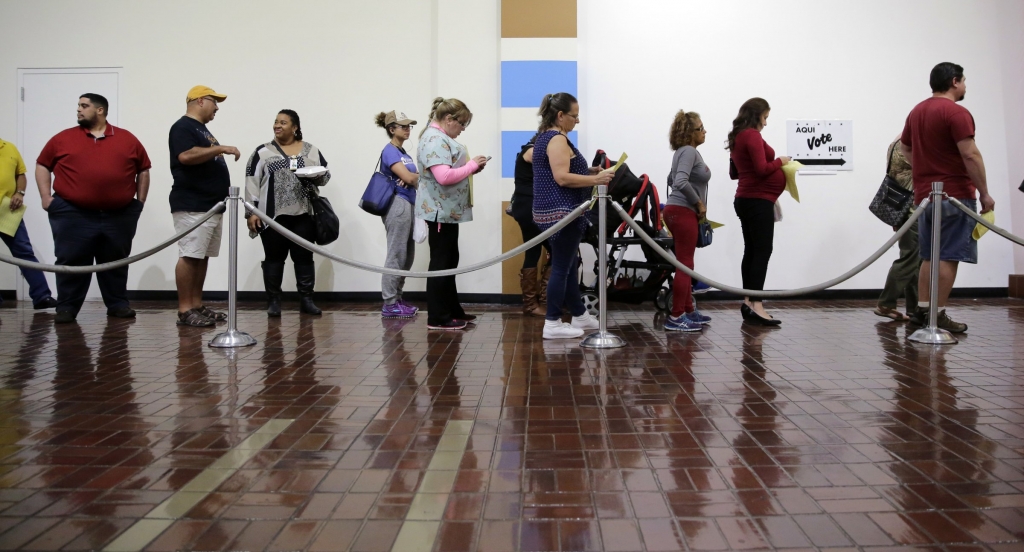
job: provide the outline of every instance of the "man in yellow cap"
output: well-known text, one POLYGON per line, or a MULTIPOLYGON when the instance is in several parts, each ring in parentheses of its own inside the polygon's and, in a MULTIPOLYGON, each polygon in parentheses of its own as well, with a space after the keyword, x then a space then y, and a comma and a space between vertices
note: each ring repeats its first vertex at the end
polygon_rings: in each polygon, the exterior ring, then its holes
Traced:
MULTIPOLYGON (((170 202, 176 233, 188 227, 228 195, 230 177, 224 155, 233 155, 237 162, 241 153, 235 146, 222 146, 205 125, 213 120, 221 103, 228 97, 200 84, 192 88, 186 96, 187 112, 171 127, 169 135, 170 165, 173 178, 170 202)), ((224 313, 211 310, 202 303, 202 295, 209 259, 219 254, 222 231, 222 215, 216 215, 179 241, 179 259, 174 272, 179 299, 177 325, 196 326, 211 326, 227 318, 224 313)))

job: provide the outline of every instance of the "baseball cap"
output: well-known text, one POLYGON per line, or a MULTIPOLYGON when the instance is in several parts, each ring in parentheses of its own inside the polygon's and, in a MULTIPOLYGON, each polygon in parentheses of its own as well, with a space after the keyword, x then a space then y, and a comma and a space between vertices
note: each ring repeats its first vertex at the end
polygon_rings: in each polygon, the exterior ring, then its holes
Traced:
POLYGON ((189 102, 207 96, 214 98, 219 102, 225 101, 227 97, 226 95, 218 93, 208 86, 198 85, 191 88, 187 94, 186 101, 189 102))
POLYGON ((403 112, 395 111, 391 111, 386 114, 384 123, 386 127, 392 124, 407 125, 415 125, 417 122, 408 118, 403 112))

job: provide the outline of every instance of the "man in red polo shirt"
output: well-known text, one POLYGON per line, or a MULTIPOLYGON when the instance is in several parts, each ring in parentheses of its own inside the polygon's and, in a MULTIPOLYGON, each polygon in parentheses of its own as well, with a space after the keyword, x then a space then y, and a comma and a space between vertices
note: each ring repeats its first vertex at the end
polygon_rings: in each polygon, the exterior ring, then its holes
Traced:
MULTIPOLYGON (((908 116, 901 139, 901 148, 905 158, 911 162, 916 205, 931 193, 931 182, 943 182, 943 191, 948 197, 955 198, 971 209, 977 211, 977 199, 981 204, 981 213, 994 209, 994 201, 988 192, 985 167, 982 156, 975 142, 975 125, 973 117, 967 109, 957 104, 966 96, 966 81, 961 65, 943 61, 932 69, 929 80, 933 95, 916 106, 908 116)), ((947 315, 944 308, 952 289, 960 262, 976 264, 978 256, 977 242, 971 235, 977 222, 947 200, 942 200, 941 212, 938 295, 938 327, 954 333, 967 331, 967 325, 953 320, 947 315)), ((923 298, 916 313, 911 313, 911 323, 918 325, 926 324, 930 303, 930 263, 935 252, 931 252, 932 210, 929 206, 919 220, 919 244, 922 261, 919 276, 919 296, 923 298)))
MULTIPOLYGON (((151 162, 144 147, 130 132, 107 123, 108 101, 102 96, 90 93, 80 96, 77 110, 78 126, 62 131, 49 140, 37 159, 36 178, 43 208, 47 210, 54 239, 56 263, 60 265, 85 266, 115 261, 129 256, 138 221, 149 189, 151 162)), ((68 274, 56 273, 58 299, 55 323, 73 322, 82 306, 91 282, 91 274, 68 274)), ((136 313, 130 307, 126 292, 128 267, 124 267, 97 273, 97 280, 109 317, 132 318, 136 313)))

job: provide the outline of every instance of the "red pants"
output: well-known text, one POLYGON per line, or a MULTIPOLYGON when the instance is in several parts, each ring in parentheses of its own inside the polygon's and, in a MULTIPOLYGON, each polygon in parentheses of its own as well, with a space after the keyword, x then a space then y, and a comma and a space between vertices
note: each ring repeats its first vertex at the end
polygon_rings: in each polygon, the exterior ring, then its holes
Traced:
MULTIPOLYGON (((692 210, 677 205, 667 205, 663 211, 663 218, 674 239, 674 250, 677 260, 692 270, 694 266, 694 256, 697 239, 698 222, 696 213, 692 210)), ((694 311, 691 286, 691 277, 677 269, 673 282, 673 302, 671 316, 678 317, 685 313, 694 311)))

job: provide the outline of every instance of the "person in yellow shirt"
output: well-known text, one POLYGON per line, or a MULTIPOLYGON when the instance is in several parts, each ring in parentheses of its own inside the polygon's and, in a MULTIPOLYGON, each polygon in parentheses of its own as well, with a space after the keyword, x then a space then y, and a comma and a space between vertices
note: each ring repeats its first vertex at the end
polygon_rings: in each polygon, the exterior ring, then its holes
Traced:
MULTIPOLYGON (((9 198, 9 208, 13 213, 23 205, 27 184, 26 167, 20 154, 15 145, 0 138, 0 199, 9 198)), ((22 273, 29 285, 29 293, 35 309, 47 309, 56 307, 57 301, 53 298, 44 275, 39 270, 21 268, 22 273)), ((35 262, 39 262, 35 256, 24 221, 21 221, 13 236, 0 232, 0 237, 15 258, 35 262)))

